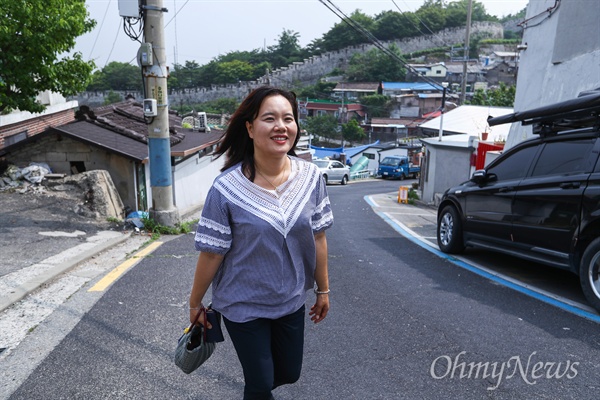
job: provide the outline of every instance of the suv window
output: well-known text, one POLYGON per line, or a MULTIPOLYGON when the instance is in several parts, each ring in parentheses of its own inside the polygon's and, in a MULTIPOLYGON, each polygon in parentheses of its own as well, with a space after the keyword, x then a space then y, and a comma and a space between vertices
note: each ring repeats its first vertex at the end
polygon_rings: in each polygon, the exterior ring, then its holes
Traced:
POLYGON ((570 175, 585 172, 586 162, 594 146, 595 139, 582 139, 582 140, 550 142, 546 144, 542 151, 531 176, 558 175, 570 175))
POLYGON ((502 159, 487 170, 488 174, 495 174, 498 181, 510 180, 511 179, 523 178, 526 174, 530 164, 534 157, 538 149, 538 146, 530 146, 519 150, 509 156, 502 159))

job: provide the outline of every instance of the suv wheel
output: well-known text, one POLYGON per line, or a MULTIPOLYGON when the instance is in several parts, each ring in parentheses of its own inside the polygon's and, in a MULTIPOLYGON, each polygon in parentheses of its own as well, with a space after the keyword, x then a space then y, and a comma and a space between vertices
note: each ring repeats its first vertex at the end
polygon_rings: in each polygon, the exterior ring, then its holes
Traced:
POLYGON ((437 239, 438 245, 443 252, 452 254, 461 253, 465 248, 463 242, 463 235, 461 221, 457 211, 454 206, 449 205, 444 207, 439 217, 437 229, 437 239))
POLYGON ((589 244, 584 253, 582 258, 579 277, 583 293, 588 301, 595 309, 600 310, 600 238, 597 238, 589 244))

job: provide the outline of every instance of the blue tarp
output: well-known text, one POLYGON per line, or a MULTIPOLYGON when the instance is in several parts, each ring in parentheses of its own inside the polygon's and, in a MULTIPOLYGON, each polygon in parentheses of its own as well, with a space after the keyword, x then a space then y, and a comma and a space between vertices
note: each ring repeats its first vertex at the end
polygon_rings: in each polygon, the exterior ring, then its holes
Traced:
POLYGON ((315 150, 314 156, 318 158, 327 158, 325 157, 334 158, 339 158, 342 153, 346 154, 346 159, 348 160, 355 155, 361 152, 374 145, 380 144, 378 139, 375 143, 373 143, 361 146, 344 148, 345 147, 331 148, 327 148, 321 147, 311 146, 311 149, 315 150))

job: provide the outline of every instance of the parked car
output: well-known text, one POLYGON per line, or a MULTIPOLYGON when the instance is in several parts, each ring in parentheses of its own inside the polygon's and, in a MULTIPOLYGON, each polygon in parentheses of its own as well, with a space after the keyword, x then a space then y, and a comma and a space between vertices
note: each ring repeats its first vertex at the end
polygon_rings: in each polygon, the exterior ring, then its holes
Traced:
POLYGON ((377 175, 382 178, 391 178, 403 180, 408 177, 417 178, 420 172, 420 166, 413 166, 410 162, 408 156, 386 156, 379 164, 377 175))
POLYGON ((590 304, 600 312, 600 163, 598 159, 600 152, 599 128, 600 92, 595 92, 575 99, 540 108, 490 119, 489 124, 520 122, 524 125, 533 125, 533 132, 540 136, 522 142, 507 150, 484 169, 475 171, 470 180, 447 190, 442 197, 438 210, 437 242, 443 252, 453 254, 462 252, 467 247, 479 248, 508 254, 525 259, 568 270, 578 275, 583 292, 590 304))
POLYGON ((347 185, 350 175, 350 168, 339 161, 335 160, 323 160, 313 160, 313 163, 317 165, 326 183, 334 182, 338 182, 343 185, 347 185))

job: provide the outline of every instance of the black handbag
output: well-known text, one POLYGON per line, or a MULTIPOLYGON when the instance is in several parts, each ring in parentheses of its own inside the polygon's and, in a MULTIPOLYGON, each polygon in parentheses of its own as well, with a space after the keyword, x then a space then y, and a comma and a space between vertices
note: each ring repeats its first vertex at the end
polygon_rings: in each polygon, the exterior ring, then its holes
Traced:
POLYGON ((189 374, 195 370, 210 358, 216 347, 216 343, 224 340, 221 328, 221 314, 210 308, 202 307, 198 312, 192 324, 184 330, 184 334, 179 338, 175 352, 174 362, 184 373, 189 374), (204 325, 196 324, 201 315, 204 315, 204 325), (204 329, 208 321, 212 325, 211 329, 204 329))

